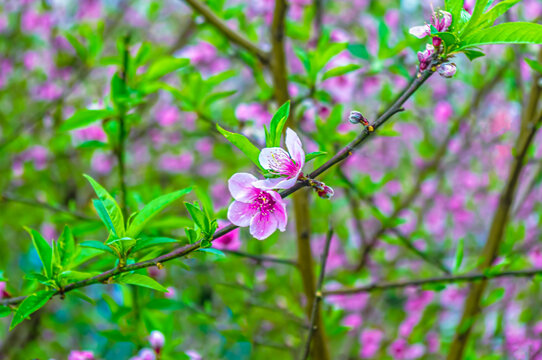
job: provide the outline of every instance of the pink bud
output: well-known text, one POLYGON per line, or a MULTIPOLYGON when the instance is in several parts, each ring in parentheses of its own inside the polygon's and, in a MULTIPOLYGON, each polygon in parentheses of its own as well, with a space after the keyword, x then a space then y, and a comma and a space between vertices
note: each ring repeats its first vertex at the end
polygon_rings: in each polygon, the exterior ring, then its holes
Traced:
POLYGON ((435 48, 441 47, 439 46, 442 44, 442 40, 438 37, 433 37, 432 39, 432 43, 435 48))
POLYGON ((148 338, 150 344, 153 349, 158 353, 163 347, 165 342, 165 339, 164 334, 157 330, 153 330, 150 334, 148 338))
POLYGON ((446 78, 450 78, 454 76, 456 72, 456 65, 453 63, 444 63, 439 66, 437 70, 438 70, 439 75, 446 78))

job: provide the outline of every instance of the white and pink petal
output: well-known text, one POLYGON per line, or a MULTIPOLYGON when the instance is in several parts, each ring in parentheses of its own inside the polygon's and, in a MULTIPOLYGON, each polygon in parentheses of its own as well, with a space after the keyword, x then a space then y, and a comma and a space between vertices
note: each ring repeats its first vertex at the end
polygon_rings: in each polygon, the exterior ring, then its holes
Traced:
POLYGON ((233 224, 237 226, 244 227, 249 226, 253 217, 259 211, 249 203, 245 203, 238 201, 234 201, 229 207, 227 216, 229 221, 233 224))
POLYGON ((268 212, 264 214, 259 212, 251 219, 250 226, 250 232, 253 237, 259 240, 263 240, 270 236, 277 228, 278 222, 275 216, 268 212))
POLYGON ((259 180, 251 174, 247 173, 235 173, 228 181, 228 187, 231 194, 234 199, 238 201, 249 202, 254 196, 255 191, 253 183, 259 180))

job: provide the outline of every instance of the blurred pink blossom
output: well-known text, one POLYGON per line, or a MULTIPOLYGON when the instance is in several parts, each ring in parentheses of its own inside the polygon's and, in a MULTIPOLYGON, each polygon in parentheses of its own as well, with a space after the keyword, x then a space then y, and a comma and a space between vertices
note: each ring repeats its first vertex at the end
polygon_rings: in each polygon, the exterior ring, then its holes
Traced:
MULTIPOLYGON (((225 250, 231 250, 235 251, 239 250, 241 246, 241 242, 239 236, 239 229, 235 229, 213 241, 213 247, 218 249, 225 250)), ((219 219, 218 223, 219 225, 218 230, 219 230, 230 224, 227 222, 219 219)))
POLYGON ((92 351, 84 351, 72 350, 68 356, 68 360, 93 360, 95 359, 94 354, 92 351))
POLYGON ((383 331, 376 329, 366 329, 361 333, 360 338, 360 342, 361 346, 360 355, 361 358, 372 358, 380 348, 380 344, 384 335, 383 331))
POLYGON ((166 154, 160 156, 159 163, 159 168, 164 171, 171 173, 179 173, 188 171, 191 167, 193 163, 194 159, 193 155, 189 153, 185 153, 180 155, 166 154))
POLYGON ((180 112, 176 106, 168 105, 163 105, 156 110, 155 117, 157 121, 161 126, 166 127, 170 126, 176 123, 180 120, 180 112))

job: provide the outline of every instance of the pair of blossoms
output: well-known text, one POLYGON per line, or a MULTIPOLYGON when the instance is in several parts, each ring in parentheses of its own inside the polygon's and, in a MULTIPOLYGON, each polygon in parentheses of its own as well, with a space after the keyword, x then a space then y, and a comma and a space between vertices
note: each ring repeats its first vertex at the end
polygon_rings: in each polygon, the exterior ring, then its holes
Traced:
MULTIPOLYGON (((431 25, 439 32, 446 32, 452 24, 452 17, 451 13, 441 10, 433 11, 431 19, 431 24, 426 24, 422 26, 417 26, 410 28, 409 33, 421 39, 431 35, 431 25)), ((422 71, 426 70, 430 65, 435 56, 439 55, 442 51, 442 39, 436 36, 432 36, 432 44, 426 44, 426 50, 422 52, 418 52, 418 59, 420 63, 419 69, 422 71)), ((437 68, 439 75, 446 78, 450 78, 454 76, 456 72, 456 66, 454 63, 446 62, 439 65, 437 68)))
MULTIPOLYGON (((285 143, 288 151, 278 147, 263 148, 259 155, 259 164, 275 178, 259 179, 248 173, 236 173, 228 181, 229 190, 235 201, 230 206, 228 210, 228 218, 231 223, 240 227, 249 227, 251 236, 259 240, 263 240, 275 232, 277 228, 283 233, 286 228, 288 217, 286 209, 286 203, 276 190, 290 188, 295 185, 298 179, 305 179, 302 170, 305 163, 305 154, 300 139, 294 131, 287 128, 285 143)), ((310 184, 322 198, 330 198, 333 194, 333 189, 318 181, 311 180, 310 184)))

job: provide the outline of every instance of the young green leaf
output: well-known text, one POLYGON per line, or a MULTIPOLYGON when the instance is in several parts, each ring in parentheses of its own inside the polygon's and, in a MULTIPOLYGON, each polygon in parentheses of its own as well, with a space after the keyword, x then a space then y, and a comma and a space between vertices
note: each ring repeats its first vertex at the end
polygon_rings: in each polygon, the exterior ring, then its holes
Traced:
POLYGON ((469 47, 493 44, 542 44, 542 25, 533 23, 521 22, 513 22, 509 23, 503 23, 490 28, 474 32, 466 36, 462 41, 458 50, 461 50, 469 47))
POLYGON ((228 91, 225 91, 213 93, 208 96, 203 100, 203 104, 206 106, 210 106, 211 105, 215 102, 230 96, 236 93, 238 91, 236 90, 232 90, 228 91))
POLYGON ((181 190, 161 196, 155 199, 150 202, 141 210, 136 215, 131 222, 127 231, 127 236, 129 237, 136 238, 141 232, 149 221, 158 214, 170 204, 180 198, 184 196, 190 192, 192 188, 186 188, 181 190))
POLYGON ((319 151, 315 152, 307 153, 305 156, 305 161, 306 163, 318 157, 323 156, 327 154, 327 152, 319 151))
POLYGON ((223 252, 217 249, 209 248, 201 248, 196 251, 210 253, 215 255, 219 257, 225 258, 226 256, 223 252))
POLYGON ((167 74, 177 70, 189 64, 189 60, 184 58, 165 57, 165 58, 160 59, 155 62, 151 64, 144 76, 144 81, 150 81, 158 79, 163 76, 167 74))
POLYGON ((361 68, 361 66, 356 64, 348 64, 350 65, 341 66, 331 69, 325 72, 322 77, 322 81, 324 81, 329 78, 341 76, 346 74, 357 70, 361 68))
POLYGON ((472 32, 477 30, 482 16, 486 6, 488 2, 488 0, 476 0, 476 3, 471 15, 469 22, 467 23, 465 27, 462 31, 462 33, 467 34, 468 37, 471 32, 472 32))
POLYGON ((111 221, 112 229, 114 229, 117 236, 119 237, 123 237, 125 233, 124 220, 121 209, 113 197, 97 182, 91 177, 85 174, 83 175, 90 183, 103 205, 111 221))
POLYGON ((192 244, 198 241, 200 237, 201 233, 201 230, 197 229, 199 230, 192 229, 194 228, 185 227, 185 232, 189 241, 190 244, 192 244))
POLYGON ((63 267, 68 267, 73 259, 75 255, 75 241, 71 229, 66 225, 62 233, 58 239, 57 244, 58 251, 60 258, 60 262, 63 267))
POLYGON ((217 128, 220 133, 229 141, 240 150, 256 165, 263 171, 259 162, 259 156, 260 150, 255 146, 243 135, 227 131, 221 127, 217 124, 217 128))
POLYGON ((11 314, 11 309, 8 307, 4 306, 0 306, 0 318, 8 316, 11 314))
POLYGON ((463 260, 464 248, 464 238, 461 238, 458 243, 455 257, 453 269, 453 273, 456 273, 460 268, 463 260))
POLYGON ((185 201, 185 206, 197 226, 201 229, 206 232, 208 230, 206 226, 206 216, 204 212, 199 208, 199 206, 186 202, 185 201))
POLYGON ((115 116, 116 112, 112 110, 94 110, 84 109, 76 112, 61 125, 60 130, 64 131, 68 131, 82 127, 87 126, 95 122, 106 118, 115 116))
POLYGON ((502 0, 492 8, 481 16, 480 23, 481 27, 488 27, 493 25, 496 19, 503 15, 512 7, 518 3, 523 0, 502 0))
POLYGON ((83 247, 96 249, 116 255, 116 254, 112 249, 101 242, 93 240, 87 240, 89 241, 84 241, 80 243, 79 242, 79 246, 83 247))
POLYGON ((534 70, 542 74, 542 64, 534 60, 528 58, 524 58, 525 62, 534 70))
POLYGON ((488 307, 496 303, 501 300, 504 296, 506 292, 504 288, 497 288, 490 292, 490 293, 482 302, 482 306, 487 307, 488 307))
POLYGON ((160 245, 174 243, 179 243, 179 241, 175 239, 164 237, 148 237, 144 238, 141 238, 137 240, 135 245, 132 249, 131 251, 132 253, 155 246, 160 245))
POLYGON ((287 101, 277 110, 273 116, 270 124, 269 133, 270 137, 266 139, 266 143, 267 147, 279 147, 282 134, 285 125, 289 117, 291 101, 287 101))
POLYGON ((370 54, 367 49, 367 47, 363 44, 348 44, 347 49, 353 56, 360 58, 364 60, 369 60, 370 58, 370 54))
POLYGON ((463 8, 464 0, 445 0, 445 10, 452 14, 452 26, 453 26, 457 23, 460 16, 461 11, 463 8))
POLYGON ((34 246, 43 265, 44 270, 47 277, 52 279, 53 273, 53 250, 52 248, 39 232, 29 228, 26 228, 26 230, 30 235, 32 239, 34 246))
POLYGON ((57 291, 53 290, 43 290, 30 295, 19 305, 19 306, 13 317, 10 327, 10 331, 19 324, 30 315, 44 306, 53 295, 57 291))
POLYGON ((480 51, 471 49, 466 49, 468 50, 463 50, 463 52, 467 57, 471 62, 477 58, 485 56, 485 53, 484 53, 480 51))
POLYGON ((168 290, 160 284, 150 277, 142 274, 133 273, 131 274, 127 274, 120 277, 116 282, 127 284, 145 287, 149 288, 163 292, 167 292, 168 290))

